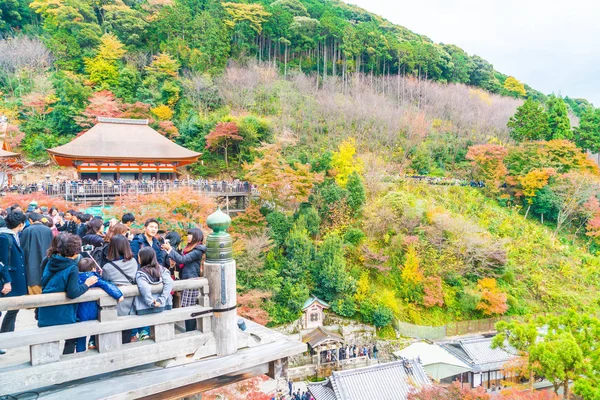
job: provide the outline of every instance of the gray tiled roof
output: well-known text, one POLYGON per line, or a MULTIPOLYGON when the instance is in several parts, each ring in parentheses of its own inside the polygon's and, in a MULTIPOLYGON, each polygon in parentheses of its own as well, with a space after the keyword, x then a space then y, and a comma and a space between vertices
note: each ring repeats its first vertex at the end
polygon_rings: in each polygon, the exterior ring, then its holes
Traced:
POLYGON ((442 344, 443 347, 473 367, 474 371, 489 371, 500 370, 506 362, 514 358, 516 356, 500 348, 494 349, 491 348, 492 338, 479 337, 481 338, 466 339, 451 343, 442 344))
POLYGON ((318 388, 312 384, 308 386, 316 400, 357 400, 374 399, 397 400, 406 400, 411 391, 431 384, 429 379, 422 367, 419 363, 411 361, 412 371, 407 372, 401 360, 391 363, 383 364, 352 370, 334 372, 327 382, 321 384, 322 388, 318 388), (336 397, 331 397, 332 392, 336 397))
POLYGON ((335 394, 328 380, 324 382, 312 383, 308 384, 308 389, 313 396, 317 400, 336 400, 335 394))

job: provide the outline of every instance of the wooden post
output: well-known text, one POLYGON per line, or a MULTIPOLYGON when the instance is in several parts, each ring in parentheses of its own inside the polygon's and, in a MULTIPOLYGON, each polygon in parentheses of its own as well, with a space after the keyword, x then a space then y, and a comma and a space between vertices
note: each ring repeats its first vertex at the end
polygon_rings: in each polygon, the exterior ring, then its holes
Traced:
POLYGON ((279 359, 269 363, 269 373, 266 375, 275 380, 279 380, 281 378, 287 378, 288 358, 282 358, 284 359, 279 359))
POLYGON ((211 328, 215 335, 216 346, 217 350, 217 356, 223 356, 232 354, 237 351, 237 337, 238 333, 236 305, 236 264, 234 260, 223 262, 216 262, 207 260, 204 265, 205 271, 205 275, 209 282, 211 289, 209 297, 214 310, 211 328))
MULTIPOLYGON (((196 328, 203 333, 207 333, 211 332, 211 319, 210 315, 209 317, 203 317, 197 318, 196 328)), ((205 285, 202 289, 202 293, 198 300, 199 304, 206 308, 210 307, 209 290, 209 286, 205 285)))
POLYGON ((213 308, 212 327, 215 339, 217 356, 223 356, 237 353, 238 328, 237 324, 236 273, 236 264, 232 257, 232 238, 226 231, 232 222, 230 217, 219 209, 208 217, 206 223, 213 231, 207 238, 207 244, 206 261, 204 265, 204 273, 210 287, 209 300, 213 308))
POLYGON ((154 339, 155 343, 158 343, 168 341, 174 339, 175 335, 175 328, 174 323, 168 323, 156 325, 151 327, 151 335, 154 339))
POLYGON ((59 361, 61 353, 60 344, 59 340, 52 342, 35 345, 30 345, 30 357, 32 366, 35 366, 59 361))
POLYGON ((116 351, 121 349, 122 343, 122 335, 121 331, 117 331, 119 332, 114 332, 102 334, 98 335, 98 353, 104 353, 116 351))
POLYGON ((111 297, 102 297, 99 301, 100 306, 99 315, 99 321, 101 322, 116 321, 118 316, 117 311, 117 301, 111 297))

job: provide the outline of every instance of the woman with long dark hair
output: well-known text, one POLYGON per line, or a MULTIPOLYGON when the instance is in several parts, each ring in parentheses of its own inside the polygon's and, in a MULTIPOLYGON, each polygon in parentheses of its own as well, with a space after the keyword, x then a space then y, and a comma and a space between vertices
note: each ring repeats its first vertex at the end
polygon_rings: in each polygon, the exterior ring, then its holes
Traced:
POLYGON ((104 241, 102 233, 103 227, 103 220, 96 218, 94 218, 87 223, 87 233, 82 239, 82 243, 85 247, 85 245, 91 245, 95 248, 100 247, 104 244, 104 241))
MULTIPOLYGON (((116 234, 111 237, 110 242, 107 247, 107 250, 102 267, 103 271, 102 278, 118 287, 135 284, 135 277, 138 270, 138 263, 133 257, 128 238, 121 234, 116 234)), ((128 315, 133 312, 133 307, 134 297, 126 297, 123 301, 117 304, 117 312, 118 316, 128 315)), ((127 343, 131 342, 132 336, 132 329, 122 331, 122 339, 123 343, 127 343)))
MULTIPOLYGON (((174 260, 179 267, 180 275, 180 279, 193 279, 201 277, 201 265, 203 257, 206 251, 206 247, 203 244, 204 237, 202 231, 197 228, 193 228, 188 231, 187 240, 187 244, 182 253, 182 254, 177 253, 170 244, 166 243, 161 247, 166 250, 169 258, 174 260)), ((199 289, 187 289, 182 292, 181 307, 187 307, 197 305, 197 301, 199 294, 199 289)), ((185 321, 186 327, 186 331, 196 330, 196 320, 192 319, 185 321)))
POLYGON ((173 287, 173 281, 167 269, 163 267, 158 263, 155 251, 152 247, 143 247, 138 254, 138 260, 140 267, 136 274, 135 281, 141 294, 134 299, 134 307, 136 314, 140 315, 145 314, 161 312, 172 308, 172 300, 171 291, 173 287), (152 287, 164 283, 161 293, 152 293, 152 287))

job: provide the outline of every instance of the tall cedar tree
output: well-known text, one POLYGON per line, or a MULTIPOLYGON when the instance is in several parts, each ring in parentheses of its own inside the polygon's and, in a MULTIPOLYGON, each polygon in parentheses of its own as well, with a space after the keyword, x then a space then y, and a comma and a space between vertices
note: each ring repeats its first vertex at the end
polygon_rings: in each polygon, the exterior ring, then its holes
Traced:
POLYGON ((568 112, 566 104, 561 98, 551 95, 546 103, 549 129, 549 135, 546 140, 559 139, 573 140, 573 134, 568 116, 568 112))
POLYGON ((238 134, 239 132, 238 126, 233 122, 222 123, 222 122, 217 124, 214 130, 209 133, 206 137, 206 148, 214 150, 222 149, 224 152, 224 156, 227 169, 228 167, 228 149, 234 142, 243 140, 243 137, 238 134))
POLYGON ((593 153, 600 153, 600 109, 594 109, 590 108, 583 114, 580 120, 579 127, 575 127, 575 140, 578 146, 584 150, 588 150, 593 153))
POLYGON ((538 102, 528 98, 517 110, 514 116, 511 117, 507 125, 510 130, 511 137, 518 142, 544 140, 549 136, 549 131, 548 118, 542 105, 538 102))

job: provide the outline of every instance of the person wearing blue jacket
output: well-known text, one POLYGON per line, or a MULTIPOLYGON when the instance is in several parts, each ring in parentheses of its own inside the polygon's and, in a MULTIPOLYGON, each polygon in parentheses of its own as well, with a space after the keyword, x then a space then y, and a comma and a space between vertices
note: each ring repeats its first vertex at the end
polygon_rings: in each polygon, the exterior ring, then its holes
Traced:
POLYGON ((151 218, 146 220, 144 226, 144 232, 135 236, 131 242, 131 248, 134 258, 137 259, 139 251, 143 248, 150 247, 155 251, 159 265, 164 266, 164 254, 161 248, 161 244, 156 236, 159 228, 159 222, 155 219, 151 218))
MULTIPOLYGON (((6 226, 0 228, 0 297, 5 297, 22 296, 28 294, 24 259, 24 255, 20 245, 18 233, 25 227, 26 216, 21 212, 12 212, 7 215, 5 220, 6 226)), ((19 310, 7 311, 0 329, 0 333, 14 331, 16 318, 19 310)), ((5 350, 0 349, 0 354, 5 354, 5 350)))
MULTIPOLYGON (((57 253, 50 258, 44 270, 42 278, 42 294, 66 292, 67 298, 74 299, 79 297, 98 281, 97 276, 91 276, 86 279, 84 283, 79 283, 79 273, 77 262, 81 249, 81 238, 75 235, 62 233, 59 237, 57 248, 57 253)), ((64 304, 55 306, 41 307, 38 310, 38 326, 43 327, 70 324, 77 322, 77 304, 64 304)), ((63 355, 75 352, 76 339, 68 339, 65 344, 63 355)))
MULTIPOLYGON (((83 258, 78 262, 79 276, 79 285, 84 284, 87 279, 91 277, 95 277, 98 279, 96 283, 90 287, 102 288, 107 294, 121 302, 124 298, 122 292, 113 284, 102 279, 99 274, 95 271, 96 265, 92 258, 83 258)), ((89 302, 79 303, 77 309, 77 317, 80 322, 84 321, 97 320, 98 318, 98 304, 95 300, 89 302)), ((76 339, 76 349, 77 353, 86 351, 86 345, 85 341, 86 337, 81 337, 76 339)), ((97 342, 96 338, 91 338, 89 349, 94 349, 97 342)))

